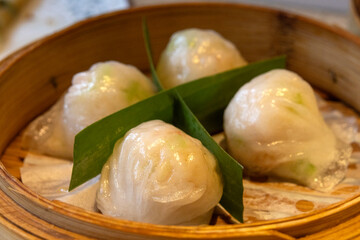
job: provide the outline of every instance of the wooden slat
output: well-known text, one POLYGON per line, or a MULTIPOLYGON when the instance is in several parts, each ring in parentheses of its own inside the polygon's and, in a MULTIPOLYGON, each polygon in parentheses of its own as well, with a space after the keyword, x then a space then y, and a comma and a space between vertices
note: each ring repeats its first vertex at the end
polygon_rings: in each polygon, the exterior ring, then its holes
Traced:
POLYGON ((300 239, 303 240, 314 240, 335 239, 350 239, 360 239, 360 215, 357 215, 357 216, 347 221, 329 229, 321 231, 321 232, 307 236, 303 238, 300 239))

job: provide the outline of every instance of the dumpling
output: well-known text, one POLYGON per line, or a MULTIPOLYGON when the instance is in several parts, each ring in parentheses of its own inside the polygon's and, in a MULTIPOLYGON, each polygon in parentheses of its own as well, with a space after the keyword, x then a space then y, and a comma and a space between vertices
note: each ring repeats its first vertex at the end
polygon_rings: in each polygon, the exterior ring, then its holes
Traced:
POLYGON ((325 123, 318 109, 315 96, 311 86, 296 74, 287 70, 273 70, 255 78, 240 89, 233 98, 226 109, 224 115, 224 128, 229 153, 236 158, 250 174, 271 175, 297 182, 321 191, 328 191, 344 178, 352 148, 338 139, 325 123))
POLYGON ((74 76, 72 81, 72 85, 64 96, 46 113, 38 118, 30 124, 24 136, 24 145, 30 149, 47 155, 71 159, 73 150, 74 138, 77 133, 89 125, 102 118, 154 94, 154 88, 150 80, 138 70, 132 66, 113 61, 94 64, 89 71, 79 73, 74 76))
POLYGON ((153 120, 141 124, 127 132, 125 136, 116 143, 112 154, 104 166, 101 173, 100 186, 97 196, 97 206, 103 214, 123 219, 156 224, 173 225, 185 225, 208 224, 214 208, 220 200, 223 189, 222 180, 215 157, 205 148, 199 140, 193 138, 177 128, 160 120, 153 120))
POLYGON ((158 77, 165 88, 169 88, 203 77, 211 75, 238 67, 246 65, 247 63, 233 44, 216 32, 211 30, 189 29, 174 33, 171 38, 166 48, 161 55, 157 68, 158 77))

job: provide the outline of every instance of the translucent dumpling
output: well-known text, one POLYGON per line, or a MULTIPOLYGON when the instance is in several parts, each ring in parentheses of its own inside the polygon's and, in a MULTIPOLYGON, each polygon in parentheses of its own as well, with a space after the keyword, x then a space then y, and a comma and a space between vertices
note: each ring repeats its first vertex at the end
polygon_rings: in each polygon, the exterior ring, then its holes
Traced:
POLYGON ((115 145, 113 153, 104 166, 101 174, 100 187, 97 196, 97 206, 103 214, 129 220, 158 224, 172 225, 179 224, 185 225, 208 224, 214 208, 221 198, 223 188, 221 178, 215 157, 205 148, 199 140, 193 138, 174 126, 158 120, 143 123, 132 129, 121 139, 115 145))
POLYGON ((79 73, 74 76, 72 81, 72 85, 67 92, 49 111, 32 122, 25 133, 24 138, 24 145, 32 150, 49 155, 71 159, 75 135, 84 128, 98 120, 117 111, 154 94, 154 89, 150 80, 133 66, 123 64, 113 61, 94 64, 89 71, 79 73))
POLYGON ((224 128, 229 152, 252 174, 273 175, 300 183, 321 191, 328 191, 344 178, 346 172, 348 160, 351 153, 351 147, 338 140, 324 121, 318 109, 314 93, 310 85, 295 73, 285 70, 274 70, 254 78, 250 83, 243 86, 236 94, 226 109, 224 116, 224 128))
POLYGON ((170 88, 181 84, 187 82, 234 68, 246 65, 247 63, 233 44, 214 31, 210 30, 188 29, 174 33, 171 38, 166 48, 161 55, 157 68, 157 72, 160 80, 165 88, 170 88))

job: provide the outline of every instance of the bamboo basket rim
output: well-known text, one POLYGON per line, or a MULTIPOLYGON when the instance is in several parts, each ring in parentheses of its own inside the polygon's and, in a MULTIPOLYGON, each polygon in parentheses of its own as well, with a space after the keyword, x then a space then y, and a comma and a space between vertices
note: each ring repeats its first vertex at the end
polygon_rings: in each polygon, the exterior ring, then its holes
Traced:
MULTIPOLYGON (((68 204, 56 201, 51 201, 37 194, 25 186, 22 182, 11 175, 6 169, 2 163, 0 163, 0 182, 6 184, 1 184, 0 187, 8 196, 10 191, 26 196, 28 200, 37 205, 45 207, 59 214, 67 216, 83 222, 90 222, 97 225, 114 229, 129 233, 140 233, 144 235, 159 236, 167 236, 170 234, 182 233, 182 237, 203 237, 210 233, 218 233, 218 237, 225 237, 235 236, 240 233, 246 234, 249 230, 264 231, 280 230, 280 235, 282 229, 295 227, 300 224, 307 223, 317 220, 320 215, 325 216, 329 216, 358 205, 360 209, 360 194, 330 205, 322 209, 316 210, 290 217, 274 220, 251 223, 246 223, 234 225, 208 226, 175 226, 159 225, 118 219, 97 213, 90 212, 68 204), (142 231, 146 228, 147 232, 142 231)), ((145 15, 157 10, 181 7, 208 7, 237 8, 261 11, 280 15, 284 15, 290 18, 295 18, 304 23, 314 25, 322 29, 354 43, 360 47, 360 38, 336 26, 331 26, 313 19, 295 14, 269 8, 235 3, 181 3, 146 6, 117 11, 101 15, 84 20, 70 26, 60 31, 38 40, 23 47, 4 59, 0 63, 0 76, 14 65, 18 60, 45 44, 47 44, 64 35, 100 20, 111 18, 115 16, 143 12, 145 15)), ((354 216, 360 213, 360 210, 353 214, 354 216)), ((1 149, 0 154, 3 154, 4 149, 1 149)))
POLYGON ((29 53, 42 45, 52 41, 63 35, 82 27, 102 19, 111 18, 118 15, 125 15, 137 12, 148 12, 152 10, 173 8, 182 7, 207 7, 211 6, 235 8, 246 8, 250 10, 255 10, 272 13, 276 13, 280 15, 284 15, 290 18, 295 18, 301 21, 309 24, 318 26, 319 27, 360 45, 360 37, 342 28, 335 25, 330 25, 312 18, 289 12, 268 7, 258 6, 239 3, 209 2, 195 2, 189 3, 183 2, 185 3, 170 3, 158 5, 144 6, 115 11, 88 18, 89 19, 82 20, 52 34, 34 41, 22 47, 0 61, 0 76, 8 68, 18 60, 29 53))

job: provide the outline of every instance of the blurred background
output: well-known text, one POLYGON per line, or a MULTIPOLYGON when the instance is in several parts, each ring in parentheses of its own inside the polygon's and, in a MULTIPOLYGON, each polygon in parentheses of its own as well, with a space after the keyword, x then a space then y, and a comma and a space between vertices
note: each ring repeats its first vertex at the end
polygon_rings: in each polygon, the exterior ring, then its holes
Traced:
POLYGON ((2 59, 23 46, 42 37, 51 34, 77 22, 96 15, 119 10, 144 6, 158 4, 169 4, 181 2, 232 2, 271 7, 284 10, 313 18, 360 35, 360 20, 356 16, 356 6, 359 7, 359 0, 254 0, 230 0, 226 1, 214 0, 201 1, 179 0, 0 0, 0 59, 2 59))

